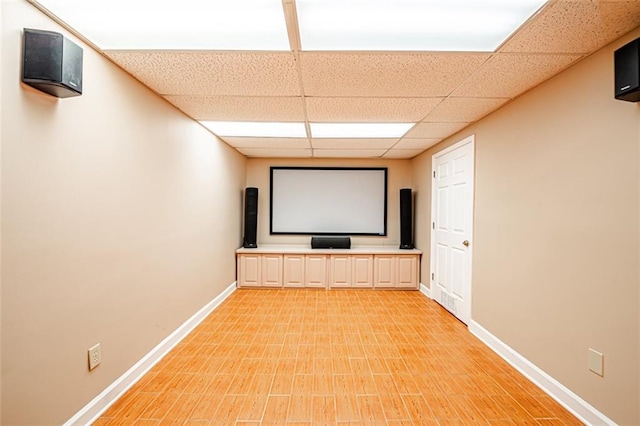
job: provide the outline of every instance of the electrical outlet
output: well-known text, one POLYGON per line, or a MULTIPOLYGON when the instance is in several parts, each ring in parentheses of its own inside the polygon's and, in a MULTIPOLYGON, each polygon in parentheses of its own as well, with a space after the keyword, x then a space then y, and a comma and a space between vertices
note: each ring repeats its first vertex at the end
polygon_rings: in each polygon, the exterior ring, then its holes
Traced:
POLYGON ((101 347, 100 343, 98 343, 92 347, 88 350, 89 368, 89 370, 93 370, 96 367, 101 363, 101 347))
POLYGON ((604 355, 593 349, 589 348, 588 353, 588 369, 598 375, 603 376, 604 374, 603 368, 604 360, 604 355))

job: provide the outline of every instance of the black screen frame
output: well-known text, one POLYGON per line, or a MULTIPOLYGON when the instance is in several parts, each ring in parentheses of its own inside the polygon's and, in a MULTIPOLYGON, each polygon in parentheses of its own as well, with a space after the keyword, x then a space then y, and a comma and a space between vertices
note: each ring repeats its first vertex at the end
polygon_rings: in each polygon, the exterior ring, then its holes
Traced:
POLYGON ((270 199, 269 212, 269 229, 270 235, 318 235, 322 236, 327 235, 344 236, 348 235, 359 236, 369 236, 386 237, 388 232, 388 167, 314 167, 292 166, 270 166, 270 190, 269 195, 270 199), (273 176, 275 170, 298 170, 347 171, 384 171, 384 184, 383 229, 383 233, 342 232, 288 232, 282 231, 274 232, 273 229, 273 176))

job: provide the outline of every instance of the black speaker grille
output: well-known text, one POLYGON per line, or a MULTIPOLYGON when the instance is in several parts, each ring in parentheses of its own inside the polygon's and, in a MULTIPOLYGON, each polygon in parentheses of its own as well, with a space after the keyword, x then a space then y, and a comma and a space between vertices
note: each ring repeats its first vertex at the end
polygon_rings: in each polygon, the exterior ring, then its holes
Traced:
POLYGON ((28 79, 45 80, 54 82, 58 82, 62 81, 63 36, 57 33, 24 29, 24 54, 23 73, 24 79, 28 79))
POLYGON ((400 190, 400 249, 413 249, 413 230, 412 193, 412 189, 404 188, 400 190))
POLYGON ((23 38, 23 58, 22 81, 27 84, 41 91, 60 98, 82 95, 82 74, 83 52, 82 48, 56 32, 28 29, 24 29, 23 38))
POLYGON ((615 98, 623 100, 635 102, 640 101, 640 39, 637 39, 620 48, 614 52, 615 72, 615 98))
POLYGON ((244 236, 243 247, 248 248, 257 248, 257 230, 258 208, 258 188, 252 187, 248 187, 245 191, 245 200, 244 223, 244 236))

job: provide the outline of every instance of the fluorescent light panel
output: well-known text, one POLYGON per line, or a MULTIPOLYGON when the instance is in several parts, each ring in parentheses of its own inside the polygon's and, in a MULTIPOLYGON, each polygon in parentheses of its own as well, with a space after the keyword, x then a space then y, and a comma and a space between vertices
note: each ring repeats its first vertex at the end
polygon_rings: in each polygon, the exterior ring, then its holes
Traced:
POLYGON ((298 122, 233 122, 211 121, 201 121, 202 124, 220 137, 280 137, 303 138, 307 138, 306 129, 304 123, 298 122))
POLYGON ((290 50, 281 0, 183 0, 177 1, 155 0, 39 0, 37 2, 102 49, 164 49, 259 50, 290 50))
POLYGON ((351 50, 398 51, 494 51, 518 28, 544 4, 544 0, 333 0, 296 0, 302 50, 310 51, 347 51, 351 50))
POLYGON ((310 123, 312 137, 317 138, 397 138, 402 136, 416 123, 310 123))

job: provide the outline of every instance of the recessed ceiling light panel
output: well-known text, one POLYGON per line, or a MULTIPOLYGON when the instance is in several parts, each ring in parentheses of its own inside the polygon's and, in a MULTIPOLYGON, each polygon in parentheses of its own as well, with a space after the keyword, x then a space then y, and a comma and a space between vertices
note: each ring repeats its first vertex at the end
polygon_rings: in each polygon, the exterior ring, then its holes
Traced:
POLYGON ((346 51, 350 50, 399 51, 494 51, 518 28, 544 4, 544 0, 336 0, 296 0, 302 49, 308 51, 346 51))
POLYGON ((135 49, 194 50, 198 49, 221 50, 290 50, 281 0, 184 0, 176 1, 154 0, 39 0, 37 2, 103 50, 135 49))
POLYGON ((218 136, 223 137, 280 137, 303 138, 307 138, 306 129, 304 123, 298 122, 234 122, 212 121, 201 121, 202 124, 218 136))
POLYGON ((317 138, 397 138, 403 136, 415 123, 310 123, 312 137, 317 138))

